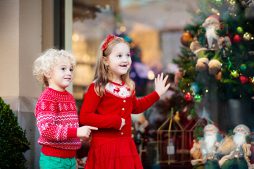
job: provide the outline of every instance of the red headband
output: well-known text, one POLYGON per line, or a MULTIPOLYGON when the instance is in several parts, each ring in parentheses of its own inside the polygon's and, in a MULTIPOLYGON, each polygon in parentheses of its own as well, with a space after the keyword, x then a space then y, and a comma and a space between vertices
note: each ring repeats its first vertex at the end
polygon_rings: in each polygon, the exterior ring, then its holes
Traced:
POLYGON ((101 48, 102 52, 103 51, 107 48, 109 43, 114 39, 116 38, 116 36, 111 34, 109 34, 106 38, 106 39, 103 44, 101 48))

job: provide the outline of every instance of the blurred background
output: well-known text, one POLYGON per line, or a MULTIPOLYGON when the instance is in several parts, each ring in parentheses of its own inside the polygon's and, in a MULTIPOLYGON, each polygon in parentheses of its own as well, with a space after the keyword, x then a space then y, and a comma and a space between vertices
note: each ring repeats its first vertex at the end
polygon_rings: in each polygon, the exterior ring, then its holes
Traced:
MULTIPOLYGON (((132 60, 131 77, 136 84, 136 91, 138 98, 152 91, 154 77, 161 72, 169 75, 170 90, 155 105, 141 115, 133 116, 133 136, 145 169, 172 168, 193 168, 190 164, 191 157, 189 151, 193 143, 193 139, 202 136, 202 127, 208 123, 215 123, 224 134, 240 123, 245 123, 253 132, 254 126, 253 121, 254 71, 254 48, 254 24, 254 0, 115 0, 0 0, 0 60, 0 96, 11 108, 17 117, 19 125, 26 131, 26 136, 30 144, 30 149, 25 153, 26 165, 29 169, 37 169, 40 149, 37 143, 38 133, 33 113, 37 99, 44 87, 38 83, 32 75, 32 69, 33 61, 38 57, 40 53, 49 48, 56 48, 72 51, 77 60, 73 84, 67 89, 74 94, 78 108, 80 108, 85 90, 93 80, 95 63, 100 43, 108 34, 114 34, 122 37, 130 43, 132 60), (219 26, 215 31, 218 36, 211 37, 206 34, 206 28, 204 24, 211 15, 216 15, 219 26), (203 67, 197 64, 200 58, 208 58, 207 64, 203 67), (208 67, 208 61, 216 59, 214 65, 208 67), (199 54, 200 49, 206 51, 199 54), (208 43, 212 37, 212 43, 208 43)), ((85 143, 83 149, 78 155, 80 159, 85 159, 90 144, 85 143)))

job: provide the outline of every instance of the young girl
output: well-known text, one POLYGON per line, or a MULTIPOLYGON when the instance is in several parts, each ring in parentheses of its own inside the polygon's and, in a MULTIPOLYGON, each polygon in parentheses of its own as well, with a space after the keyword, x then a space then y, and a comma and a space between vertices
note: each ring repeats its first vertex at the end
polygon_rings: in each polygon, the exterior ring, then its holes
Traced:
POLYGON ((93 131, 92 136, 91 145, 85 169, 143 169, 142 164, 138 154, 133 140, 131 137, 131 113, 140 113, 144 111, 157 101, 162 94, 170 87, 166 83, 167 77, 163 78, 163 74, 159 75, 155 80, 155 91, 143 98, 137 99, 135 95, 135 89, 134 82, 130 79, 129 74, 131 62, 130 49, 129 44, 125 42, 122 38, 112 35, 108 35, 101 45, 97 64, 94 82, 89 87, 84 97, 84 101, 80 113, 80 123, 84 125, 92 125, 98 127, 98 131, 93 131))
POLYGON ((76 159, 75 161, 76 150, 80 148, 81 144, 80 139, 87 138, 92 130, 96 130, 98 128, 87 126, 79 127, 77 111, 74 98, 66 89, 72 81, 73 74, 73 70, 75 63, 74 57, 68 52, 61 50, 50 49, 35 60, 34 65, 33 73, 38 80, 43 83, 46 87, 40 96, 36 105, 35 115, 37 120, 37 125, 40 135, 38 143, 42 145, 40 160, 40 169, 76 169, 76 159))

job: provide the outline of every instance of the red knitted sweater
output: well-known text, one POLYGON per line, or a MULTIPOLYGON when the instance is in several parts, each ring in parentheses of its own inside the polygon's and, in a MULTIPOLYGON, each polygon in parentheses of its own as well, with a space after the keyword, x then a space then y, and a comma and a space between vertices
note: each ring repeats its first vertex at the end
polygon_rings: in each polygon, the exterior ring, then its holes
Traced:
POLYGON ((77 111, 74 98, 69 92, 65 91, 63 92, 57 91, 51 88, 46 88, 42 93, 37 102, 36 107, 35 114, 37 121, 37 125, 40 135, 39 140, 38 138, 38 143, 42 145, 42 153, 49 156, 59 157, 66 158, 75 157, 76 153, 76 150, 80 148, 81 144, 80 140, 77 136, 77 128, 79 127, 77 111))

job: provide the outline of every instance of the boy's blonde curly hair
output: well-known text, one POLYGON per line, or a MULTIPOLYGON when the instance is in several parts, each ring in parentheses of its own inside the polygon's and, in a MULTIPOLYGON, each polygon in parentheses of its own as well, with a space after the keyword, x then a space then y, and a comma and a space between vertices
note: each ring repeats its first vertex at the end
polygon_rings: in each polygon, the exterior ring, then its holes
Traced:
POLYGON ((48 86, 48 80, 46 75, 49 75, 50 73, 53 69, 57 62, 61 59, 68 59, 73 67, 75 66, 76 62, 75 57, 70 53, 64 50, 53 49, 49 49, 43 53, 34 61, 33 68, 33 74, 39 82, 43 83, 46 86, 48 86))

